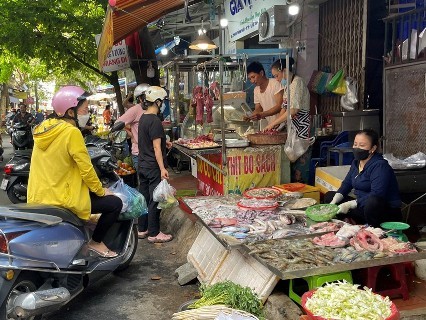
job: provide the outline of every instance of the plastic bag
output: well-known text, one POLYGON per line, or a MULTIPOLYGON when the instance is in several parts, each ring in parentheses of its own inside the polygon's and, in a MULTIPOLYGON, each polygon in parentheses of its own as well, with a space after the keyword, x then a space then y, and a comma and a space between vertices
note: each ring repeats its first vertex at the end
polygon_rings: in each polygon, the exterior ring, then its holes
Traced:
POLYGON ((348 77, 345 80, 347 90, 346 94, 341 97, 341 101, 340 103, 343 108, 349 111, 351 111, 355 110, 355 106, 358 102, 357 96, 358 90, 358 88, 357 81, 352 78, 348 77))
POLYGON ((121 212, 123 212, 127 210, 128 205, 129 201, 128 196, 129 196, 127 190, 125 186, 125 184, 122 179, 120 179, 113 184, 113 185, 108 188, 114 195, 118 197, 122 200, 123 206, 121 212))
POLYGON ((344 77, 344 73, 343 69, 338 70, 336 73, 327 84, 326 87, 326 88, 329 92, 333 92, 339 85, 341 81, 344 77))
POLYGON ((396 157, 392 154, 386 154, 382 156, 388 161, 388 162, 390 166, 394 169, 400 170, 413 169, 421 169, 425 167, 426 167, 426 156, 423 152, 419 152, 415 154, 408 157, 404 159, 400 159, 396 157))
POLYGON ((142 215, 148 213, 146 201, 142 194, 135 189, 131 187, 124 183, 122 179, 120 179, 112 185, 109 189, 112 192, 122 200, 123 206, 120 214, 118 220, 128 220, 140 217, 142 215))
POLYGON ((127 191, 128 197, 128 205, 126 210, 121 212, 118 218, 119 221, 126 220, 131 220, 139 217, 143 215, 148 214, 148 210, 146 201, 143 195, 137 190, 131 187, 126 184, 123 185, 127 191))
POLYGON ((295 162, 298 158, 302 156, 314 142, 316 138, 312 137, 307 139, 303 139, 298 137, 296 127, 291 123, 291 127, 288 133, 287 139, 284 147, 284 151, 291 162, 295 162))
POLYGON ((176 193, 176 189, 169 184, 168 181, 164 179, 158 185, 154 190, 153 193, 153 200, 154 202, 158 202, 158 208, 161 209, 170 208, 178 205, 178 201, 177 200, 174 196, 176 193))
POLYGON ((332 91, 334 94, 341 95, 345 95, 347 92, 347 88, 346 83, 344 78, 342 77, 337 87, 332 91))

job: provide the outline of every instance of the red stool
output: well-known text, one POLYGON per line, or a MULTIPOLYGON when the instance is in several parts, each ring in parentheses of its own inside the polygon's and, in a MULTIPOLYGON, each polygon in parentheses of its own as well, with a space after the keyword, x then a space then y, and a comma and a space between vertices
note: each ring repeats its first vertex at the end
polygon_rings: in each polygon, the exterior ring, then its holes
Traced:
POLYGON ((413 273, 414 275, 413 268, 411 261, 410 263, 400 263, 382 266, 371 267, 367 268, 367 281, 366 286, 372 289, 374 292, 384 296, 394 297, 395 296, 402 295, 403 300, 407 300, 409 297, 409 293, 407 279, 407 271, 409 279, 413 279, 412 278, 413 273), (392 278, 399 283, 399 287, 391 289, 387 289, 382 291, 376 291, 377 278, 379 271, 383 268, 389 268, 392 278))

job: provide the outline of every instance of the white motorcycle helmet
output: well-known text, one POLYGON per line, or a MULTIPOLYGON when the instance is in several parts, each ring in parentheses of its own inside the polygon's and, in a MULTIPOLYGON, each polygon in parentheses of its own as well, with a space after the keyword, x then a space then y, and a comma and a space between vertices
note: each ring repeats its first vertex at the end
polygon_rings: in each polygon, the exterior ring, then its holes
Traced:
POLYGON ((142 83, 137 86, 136 87, 134 91, 134 101, 137 101, 138 97, 139 97, 146 92, 146 89, 147 91, 149 87, 150 89, 150 85, 146 83, 142 83))
POLYGON ((158 86, 151 86, 145 93, 145 101, 153 103, 159 100, 162 101, 166 98, 167 94, 167 92, 162 88, 158 86))

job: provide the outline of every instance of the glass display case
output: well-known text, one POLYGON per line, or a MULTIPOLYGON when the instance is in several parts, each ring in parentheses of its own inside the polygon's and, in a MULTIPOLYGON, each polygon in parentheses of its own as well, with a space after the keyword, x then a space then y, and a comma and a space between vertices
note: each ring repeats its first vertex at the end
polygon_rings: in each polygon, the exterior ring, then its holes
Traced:
MULTIPOLYGON (((244 116, 248 114, 251 110, 246 104, 245 100, 246 92, 229 92, 223 94, 224 106, 224 127, 226 135, 226 138, 240 138, 250 133, 258 131, 259 126, 258 121, 244 121, 244 116)), ((209 123, 205 122, 207 117, 206 112, 204 112, 203 120, 203 124, 197 124, 195 120, 195 107, 191 107, 181 126, 181 136, 185 138, 194 138, 200 135, 206 135, 210 133, 215 133, 215 140, 219 140, 216 136, 221 135, 221 111, 220 102, 216 100, 213 107, 213 122, 209 123)))

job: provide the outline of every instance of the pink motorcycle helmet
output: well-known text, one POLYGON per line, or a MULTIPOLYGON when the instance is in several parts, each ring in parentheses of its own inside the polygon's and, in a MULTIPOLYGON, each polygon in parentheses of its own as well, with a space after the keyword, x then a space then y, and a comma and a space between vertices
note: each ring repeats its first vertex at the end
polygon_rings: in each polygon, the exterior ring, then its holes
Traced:
POLYGON ((78 86, 64 86, 58 90, 55 94, 52 99, 52 106, 54 110, 58 117, 63 117, 68 109, 72 108, 77 107, 79 101, 86 99, 89 94, 85 90, 78 86))

